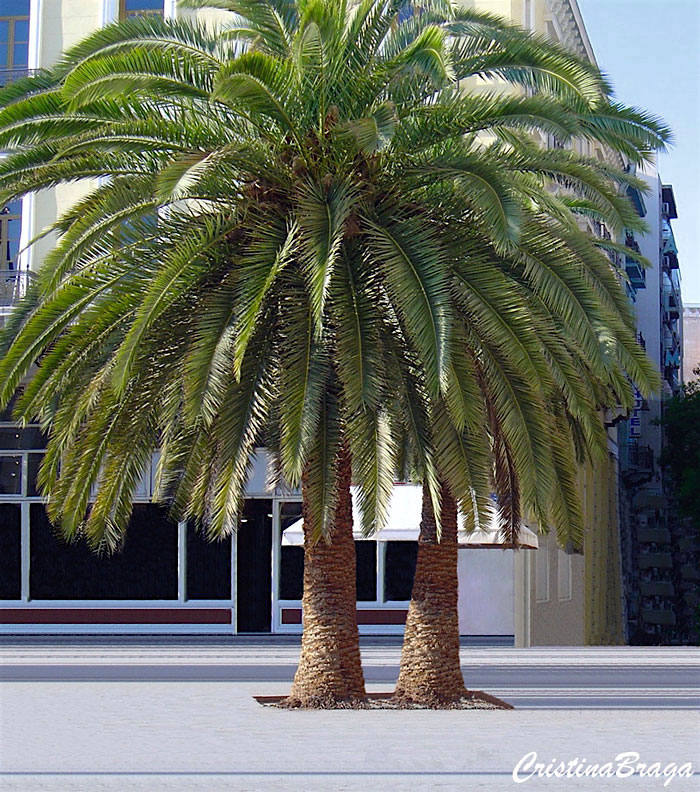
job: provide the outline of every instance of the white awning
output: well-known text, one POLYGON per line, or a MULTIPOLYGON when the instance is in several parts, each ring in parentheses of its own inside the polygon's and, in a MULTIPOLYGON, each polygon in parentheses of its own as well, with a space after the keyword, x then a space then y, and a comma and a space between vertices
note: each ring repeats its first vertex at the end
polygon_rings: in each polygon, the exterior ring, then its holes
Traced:
MULTIPOLYGON (((418 541, 422 504, 422 489, 421 485, 397 484, 394 488, 388 511, 388 517, 384 528, 369 539, 380 541, 418 541)), ((490 523, 479 530, 468 533, 461 529, 464 518, 460 515, 459 545, 466 548, 508 548, 513 546, 502 542, 497 522, 497 515, 494 509, 490 523)), ((282 544, 288 546, 303 546, 303 519, 298 519, 283 531, 282 544)), ((360 540, 365 539, 361 533, 361 514, 356 496, 356 487, 351 487, 353 506, 353 522, 355 539, 360 540)), ((519 543, 521 547, 528 549, 537 549, 538 545, 537 535, 523 524, 520 530, 519 543)))

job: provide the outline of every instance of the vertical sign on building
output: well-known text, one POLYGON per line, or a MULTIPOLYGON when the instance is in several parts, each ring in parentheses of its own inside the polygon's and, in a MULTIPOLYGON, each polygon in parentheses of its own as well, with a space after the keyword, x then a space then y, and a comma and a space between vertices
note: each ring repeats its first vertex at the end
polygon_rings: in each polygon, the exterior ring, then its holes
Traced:
POLYGON ((640 392, 636 386, 634 386, 634 407, 629 424, 629 438, 637 438, 641 437, 641 412, 643 405, 643 398, 640 392))

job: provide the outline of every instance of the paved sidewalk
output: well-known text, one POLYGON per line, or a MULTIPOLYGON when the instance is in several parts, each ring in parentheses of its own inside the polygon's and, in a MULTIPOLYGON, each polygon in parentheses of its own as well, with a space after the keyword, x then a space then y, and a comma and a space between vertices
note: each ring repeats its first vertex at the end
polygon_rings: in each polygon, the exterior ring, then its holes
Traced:
MULTIPOLYGON (((539 649, 463 648, 462 655, 467 681, 492 679, 502 687, 483 685, 498 696, 509 686, 522 697, 543 685, 539 706, 518 705, 515 711, 376 711, 290 712, 260 707, 252 695, 286 693, 299 646, 274 643, 205 647, 182 645, 156 646, 134 645, 3 646, 0 652, 0 789, 4 792, 184 791, 359 790, 469 790, 548 792, 558 790, 698 790, 700 779, 674 778, 665 788, 663 779, 645 778, 577 779, 533 778, 523 784, 513 783, 512 770, 523 756, 534 750, 540 762, 586 760, 588 764, 612 761, 620 752, 637 752, 642 763, 690 763, 700 772, 700 717, 697 709, 671 703, 653 708, 625 709, 619 699, 603 708, 581 708, 570 694, 577 689, 581 702, 600 693, 601 681, 614 682, 618 698, 627 689, 624 680, 641 682, 641 691, 648 697, 651 685, 667 684, 665 690, 672 698, 678 690, 669 680, 686 681, 691 695, 698 696, 698 650, 616 649, 539 649), (60 675, 70 668, 85 681, 65 681, 60 675), (148 681, 135 681, 152 669, 158 672, 148 681), (228 667, 228 679, 210 678, 228 667)), ((391 689, 389 674, 395 674, 399 647, 373 644, 362 650, 366 668, 388 676, 370 683, 370 690, 391 689)))
MULTIPOLYGON (((554 707, 700 708, 700 651, 693 647, 603 647, 587 648, 541 647, 522 649, 491 647, 461 647, 462 670, 469 688, 483 689, 514 704, 517 708, 554 707)), ((291 682, 299 655, 298 641, 246 638, 213 645, 204 645, 188 640, 154 644, 146 640, 89 642, 79 639, 56 646, 33 642, 0 646, 0 681, 132 681, 291 682)), ((397 677, 401 643, 376 639, 363 642, 362 653, 366 682, 380 683, 389 691, 397 677)))

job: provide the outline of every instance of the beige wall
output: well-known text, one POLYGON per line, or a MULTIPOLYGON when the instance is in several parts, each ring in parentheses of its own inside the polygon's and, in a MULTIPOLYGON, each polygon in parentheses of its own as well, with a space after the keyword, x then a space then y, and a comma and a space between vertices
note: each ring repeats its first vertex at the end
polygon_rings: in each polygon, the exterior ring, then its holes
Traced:
POLYGON ((519 551, 527 554, 530 568, 530 608, 529 645, 555 645, 576 646, 585 644, 584 615, 583 556, 576 554, 566 554, 557 545, 555 535, 540 536, 540 548, 536 551, 519 551))

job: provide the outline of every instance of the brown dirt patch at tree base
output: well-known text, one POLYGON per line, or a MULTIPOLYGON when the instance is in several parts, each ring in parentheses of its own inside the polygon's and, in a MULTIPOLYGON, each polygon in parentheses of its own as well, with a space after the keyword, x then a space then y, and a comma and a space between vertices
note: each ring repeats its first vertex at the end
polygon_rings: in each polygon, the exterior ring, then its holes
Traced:
POLYGON ((396 699, 392 693, 371 693, 364 699, 335 700, 317 699, 306 702, 291 701, 285 696, 254 696, 255 700, 263 706, 292 710, 334 709, 341 710, 378 710, 382 709, 405 710, 514 710, 511 704, 481 691, 468 691, 467 695, 457 700, 424 702, 405 699, 396 699))

